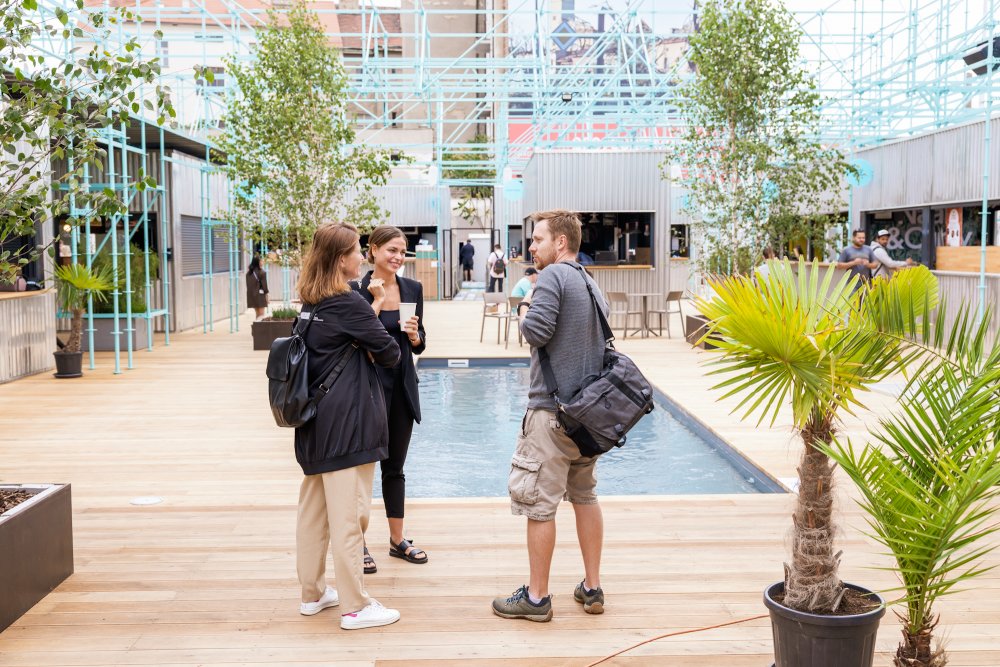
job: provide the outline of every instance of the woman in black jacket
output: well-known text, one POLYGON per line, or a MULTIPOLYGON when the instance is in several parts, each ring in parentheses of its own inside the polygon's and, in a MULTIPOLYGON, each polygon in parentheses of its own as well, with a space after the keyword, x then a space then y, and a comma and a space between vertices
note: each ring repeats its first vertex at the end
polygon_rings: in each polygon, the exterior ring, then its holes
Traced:
MULTIPOLYGON (((407 247, 405 235, 396 227, 383 225, 374 229, 369 238, 368 260, 374 264, 374 270, 367 273, 360 282, 351 284, 371 305, 386 330, 398 342, 401 351, 400 362, 392 368, 378 368, 387 410, 389 436, 388 457, 381 461, 382 492, 390 535, 390 555, 417 564, 427 563, 428 556, 404 537, 405 476, 403 470, 414 422, 419 423, 421 416, 416 371, 412 356, 421 354, 425 350, 426 336, 423 325, 423 307, 422 286, 419 282, 396 276, 403 264, 407 247), (415 315, 404 322, 401 318, 401 304, 415 304, 415 315)), ((374 560, 365 548, 365 573, 376 572, 374 560)))
POLYGON ((341 628, 356 629, 386 625, 399 619, 399 613, 368 597, 363 586, 363 568, 358 559, 369 517, 374 465, 388 455, 388 434, 384 398, 380 381, 369 359, 381 366, 394 367, 400 358, 398 342, 386 332, 366 301, 350 288, 348 281, 357 277, 362 258, 357 231, 350 225, 328 224, 319 226, 300 273, 298 290, 304 304, 301 318, 313 319, 305 335, 309 355, 307 372, 313 392, 346 354, 347 363, 317 407, 317 417, 295 430, 295 455, 305 475, 300 490, 296 533, 298 577, 302 588, 301 614, 310 616, 328 607, 342 605, 341 628), (326 554, 330 542, 338 590, 326 585, 325 572, 326 554))
POLYGON ((259 253, 254 253, 253 257, 246 273, 246 283, 247 307, 255 310, 256 318, 258 320, 264 316, 268 303, 268 295, 269 293, 266 273, 261 266, 259 253))

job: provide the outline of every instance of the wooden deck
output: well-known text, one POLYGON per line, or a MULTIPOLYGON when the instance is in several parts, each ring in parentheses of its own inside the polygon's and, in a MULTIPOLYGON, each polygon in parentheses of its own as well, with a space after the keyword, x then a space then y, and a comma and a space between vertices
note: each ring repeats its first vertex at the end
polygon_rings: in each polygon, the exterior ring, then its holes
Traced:
MULTIPOLYGON (((290 432, 273 426, 266 408, 263 352, 251 352, 248 320, 241 331, 173 335, 170 346, 136 353, 137 368, 114 377, 107 354, 82 380, 58 381, 45 374, 0 386, 0 482, 72 482, 77 573, 0 636, 0 665, 7 667, 67 665, 186 665, 501 666, 580 667, 657 635, 719 624, 763 614, 761 589, 780 577, 791 503, 789 495, 753 495, 604 498, 607 531, 603 583, 609 599, 605 615, 587 617, 572 599, 572 588, 582 576, 570 508, 563 507, 558 518, 559 541, 553 567, 555 618, 549 625, 501 620, 490 613, 489 600, 524 583, 527 571, 523 519, 511 516, 505 499, 411 500, 407 530, 431 555, 426 567, 388 558, 382 546, 373 548, 380 572, 366 579, 370 593, 404 615, 394 626, 357 632, 341 631, 335 610, 307 618, 299 615, 294 565, 295 502, 301 474, 292 456, 290 432), (149 507, 129 505, 130 498, 161 495, 163 503, 149 507)), ((739 423, 715 399, 699 363, 704 357, 676 339, 627 340, 624 344, 657 385, 777 478, 792 477, 799 448, 785 423, 771 430, 739 423)), ((602 664, 619 666, 758 667, 770 664, 771 640, 767 618, 653 642, 602 664)), ((1000 666, 1000 575, 994 574, 941 605, 940 635, 947 638, 953 666, 1000 666)), ((524 356, 528 348, 504 350, 487 324, 486 343, 478 343, 479 303, 428 303, 429 356, 524 356)), ((844 499, 844 578, 880 589, 893 585, 893 575, 867 568, 885 563, 874 544, 860 535, 862 516, 844 499)), ((899 632, 891 612, 881 624, 878 664, 887 666, 899 632)), ((388 533, 376 501, 368 544, 384 545, 388 533)), ((848 433, 864 434, 864 419, 845 423, 848 433)))

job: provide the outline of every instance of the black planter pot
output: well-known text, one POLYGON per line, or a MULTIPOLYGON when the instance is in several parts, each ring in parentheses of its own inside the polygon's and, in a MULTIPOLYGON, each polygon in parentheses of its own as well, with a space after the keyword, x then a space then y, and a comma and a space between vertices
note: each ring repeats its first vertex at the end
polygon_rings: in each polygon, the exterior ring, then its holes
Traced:
POLYGON ((24 490, 34 496, 0 516, 0 632, 7 628, 74 572, 72 524, 71 491, 69 484, 44 485, 3 485, 8 489, 24 490))
POLYGON ((270 350, 272 342, 278 338, 291 336, 294 320, 260 320, 252 323, 251 330, 254 350, 270 350))
POLYGON ((60 378, 76 378, 82 376, 82 352, 75 352, 57 351, 53 353, 55 360, 56 368, 55 377, 60 378))
POLYGON ((878 623, 885 612, 885 602, 879 595, 858 586, 846 583, 845 587, 869 595, 881 605, 872 611, 857 615, 839 616, 820 615, 792 610, 776 602, 772 597, 784 590, 784 582, 777 582, 764 591, 764 602, 770 613, 774 643, 775 659, 774 667, 872 667, 878 623))

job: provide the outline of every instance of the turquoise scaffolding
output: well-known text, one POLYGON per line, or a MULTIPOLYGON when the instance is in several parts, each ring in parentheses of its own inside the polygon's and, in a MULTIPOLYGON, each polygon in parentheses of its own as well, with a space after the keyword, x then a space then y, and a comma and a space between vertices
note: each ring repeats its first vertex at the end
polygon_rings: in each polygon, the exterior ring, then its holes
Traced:
MULTIPOLYGON (((361 140, 406 152, 430 180, 456 187, 496 185, 494 211, 512 209, 502 186, 515 188, 526 162, 539 150, 658 149, 669 144, 683 120, 672 101, 677 84, 692 75, 685 56, 686 38, 697 25, 696 2, 661 0, 608 0, 595 9, 573 0, 479 0, 477 9, 404 0, 395 9, 365 0, 359 10, 315 8, 332 39, 341 46, 350 81, 350 104, 361 140), (476 133, 488 137, 480 153, 445 162, 449 154, 470 149, 476 133)), ((802 55, 816 75, 825 98, 823 136, 851 151, 947 127, 992 119, 1000 75, 995 74, 998 0, 835 0, 818 9, 789 1, 803 30, 802 55), (967 56, 982 48, 984 75, 972 75, 967 56)), ((138 24, 122 25, 125 34, 139 34, 152 53, 170 57, 162 82, 169 87, 178 112, 176 129, 211 147, 213 135, 220 131, 226 96, 238 94, 226 80, 209 87, 195 76, 195 67, 221 67, 222 54, 249 57, 255 33, 266 19, 264 10, 229 0, 136 0, 133 9, 166 35, 157 41, 138 24)), ((218 316, 209 258, 203 276, 203 331, 211 331, 218 316)), ((224 299, 230 303, 230 330, 237 330, 238 277, 232 271, 224 299)), ((203 235, 210 235, 218 223, 215 212, 202 208, 203 235)), ((108 132, 107 142, 120 151, 149 151, 149 146, 130 146, 108 132)), ((983 211, 987 210, 991 173, 983 161, 983 211)), ((41 0, 39 12, 70 7, 64 0, 41 0)), ((142 195, 142 202, 161 197, 166 208, 170 200, 160 188, 142 195)), ((216 171, 206 148, 205 174, 216 171)), ((233 235, 231 258, 243 250, 233 235)), ((160 286, 167 305, 170 286, 164 281, 160 286)), ((984 153, 992 146, 987 123, 984 153)), ((985 277, 981 281, 981 302, 985 297, 985 277)), ((115 221, 132 230, 131 220, 115 221)), ((160 152, 161 175, 167 163, 160 152)))

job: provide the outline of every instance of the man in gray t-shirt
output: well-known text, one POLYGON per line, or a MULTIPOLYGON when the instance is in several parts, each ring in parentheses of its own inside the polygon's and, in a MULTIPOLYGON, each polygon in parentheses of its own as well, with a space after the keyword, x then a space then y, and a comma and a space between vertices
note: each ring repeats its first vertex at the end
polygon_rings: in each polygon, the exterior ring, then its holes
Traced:
POLYGON ((550 567, 555 545, 555 514, 560 501, 567 498, 573 506, 586 577, 574 589, 574 598, 588 614, 602 614, 605 599, 600 584, 600 563, 603 541, 603 518, 596 494, 595 457, 583 456, 558 421, 555 404, 540 367, 538 349, 544 347, 548 354, 560 398, 566 401, 578 391, 587 376, 595 375, 602 369, 605 342, 600 320, 588 289, 588 283, 605 314, 609 306, 595 283, 576 263, 581 239, 581 223, 576 213, 560 210, 532 214, 534 225, 530 250, 539 273, 529 308, 520 325, 523 336, 531 346, 530 384, 527 409, 519 434, 508 481, 512 514, 526 516, 530 582, 508 596, 497 597, 491 606, 495 614, 504 618, 549 621, 552 617, 552 603, 548 588, 550 567))
POLYGON ((852 238, 852 244, 843 249, 838 258, 837 263, 837 269, 848 270, 862 279, 858 284, 870 281, 872 274, 872 270, 878 267, 878 263, 875 258, 872 249, 865 244, 867 233, 863 230, 859 229, 854 231, 852 238))

